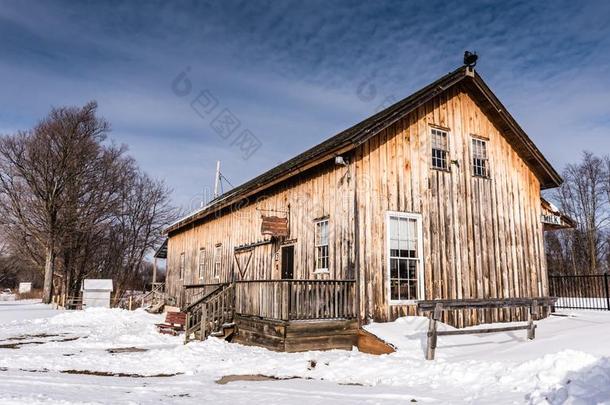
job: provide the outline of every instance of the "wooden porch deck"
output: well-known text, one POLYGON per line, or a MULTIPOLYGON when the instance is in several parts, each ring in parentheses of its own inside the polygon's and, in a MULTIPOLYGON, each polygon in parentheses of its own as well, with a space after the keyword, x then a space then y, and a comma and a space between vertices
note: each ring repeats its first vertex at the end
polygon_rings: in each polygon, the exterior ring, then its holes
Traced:
POLYGON ((339 349, 350 349, 357 344, 358 325, 355 303, 355 280, 258 280, 235 282, 236 305, 235 310, 235 321, 237 328, 235 341, 245 344, 254 344, 273 350, 293 352, 297 351, 339 349))
POLYGON ((356 284, 354 280, 245 280, 226 284, 186 286, 184 298, 187 303, 184 307, 189 315, 189 323, 186 330, 198 331, 201 339, 217 330, 230 319, 235 326, 234 341, 244 344, 262 346, 272 350, 285 351, 325 350, 330 349, 350 349, 357 344, 359 326, 356 309, 356 284), (222 292, 231 299, 229 303, 225 297, 219 302, 214 291, 222 292), (225 293, 230 290, 230 296, 225 293))

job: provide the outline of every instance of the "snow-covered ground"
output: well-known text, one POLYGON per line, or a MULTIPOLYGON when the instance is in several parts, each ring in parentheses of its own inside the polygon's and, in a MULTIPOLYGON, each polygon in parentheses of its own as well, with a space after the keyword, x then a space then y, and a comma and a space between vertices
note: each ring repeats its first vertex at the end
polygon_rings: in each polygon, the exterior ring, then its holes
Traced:
POLYGON ((610 312, 566 311, 538 323, 536 341, 526 341, 524 331, 486 335, 439 337, 436 361, 424 361, 426 319, 416 317, 402 318, 393 323, 368 325, 367 329, 397 346, 399 350, 391 355, 375 356, 353 351, 312 352, 289 354, 232 344, 213 338, 183 345, 182 338, 158 334, 153 325, 164 317, 140 311, 94 308, 84 311, 57 311, 33 301, 0 302, 0 404, 141 403, 200 403, 211 400, 217 403, 316 404, 329 400, 338 404, 365 403, 377 404, 414 403, 522 403, 579 404, 610 403, 610 312), (279 377, 281 380, 217 382, 224 375, 260 375, 279 377), (113 353, 111 349, 128 349, 113 353))

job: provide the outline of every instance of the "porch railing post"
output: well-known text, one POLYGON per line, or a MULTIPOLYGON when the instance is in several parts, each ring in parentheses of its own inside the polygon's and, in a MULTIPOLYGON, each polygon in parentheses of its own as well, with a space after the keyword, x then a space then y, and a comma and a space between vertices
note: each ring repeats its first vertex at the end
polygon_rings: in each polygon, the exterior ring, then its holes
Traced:
POLYGON ((287 320, 291 319, 292 308, 291 304, 292 298, 292 281, 287 281, 287 320))
POLYGON ((604 273, 604 288, 606 291, 606 307, 610 312, 610 295, 608 292, 610 289, 610 288, 608 285, 608 283, 610 280, 608 280, 608 273, 604 273))

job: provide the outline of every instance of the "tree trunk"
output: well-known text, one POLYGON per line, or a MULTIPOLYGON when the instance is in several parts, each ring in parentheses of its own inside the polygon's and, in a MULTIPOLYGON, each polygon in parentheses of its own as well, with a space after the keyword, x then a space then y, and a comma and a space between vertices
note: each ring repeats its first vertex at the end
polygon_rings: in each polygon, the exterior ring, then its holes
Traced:
POLYGON ((55 263, 55 254, 54 249, 52 243, 49 243, 45 249, 45 267, 44 272, 43 295, 43 303, 47 304, 51 303, 52 299, 53 289, 53 278, 55 263))
POLYGON ((65 274, 64 279, 63 290, 63 294, 69 296, 73 295, 71 293, 72 288, 71 287, 73 283, 72 277, 73 273, 72 268, 67 266, 66 265, 64 274, 65 274))
POLYGON ((589 274, 596 274, 597 266, 597 252, 596 233, 592 226, 589 232, 589 237, 588 239, 589 245, 590 267, 589 274))

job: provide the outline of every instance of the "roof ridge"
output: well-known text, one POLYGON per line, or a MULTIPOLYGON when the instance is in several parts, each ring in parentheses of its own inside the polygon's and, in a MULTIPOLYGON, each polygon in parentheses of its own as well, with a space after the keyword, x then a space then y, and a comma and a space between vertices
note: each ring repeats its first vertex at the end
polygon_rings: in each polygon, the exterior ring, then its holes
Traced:
MULTIPOLYGON (((466 66, 461 66, 381 111, 332 136, 307 150, 224 193, 211 201, 203 207, 174 222, 164 232, 168 233, 174 231, 191 222, 205 217, 209 214, 221 209, 234 202, 237 197, 244 198, 254 193, 262 191, 261 187, 267 188, 285 180, 291 175, 297 172, 308 169, 307 165, 315 166, 323 162, 315 162, 323 157, 326 161, 329 156, 343 149, 350 150, 365 142, 385 128, 391 125, 419 106, 466 78, 470 78, 482 86, 481 91, 490 92, 494 102, 500 103, 498 99, 474 70, 466 66)), ((504 109, 508 121, 517 128, 524 144, 534 144, 508 112, 504 109)), ((551 178, 556 173, 553 168, 534 145, 535 154, 539 155, 538 159, 551 178)))

